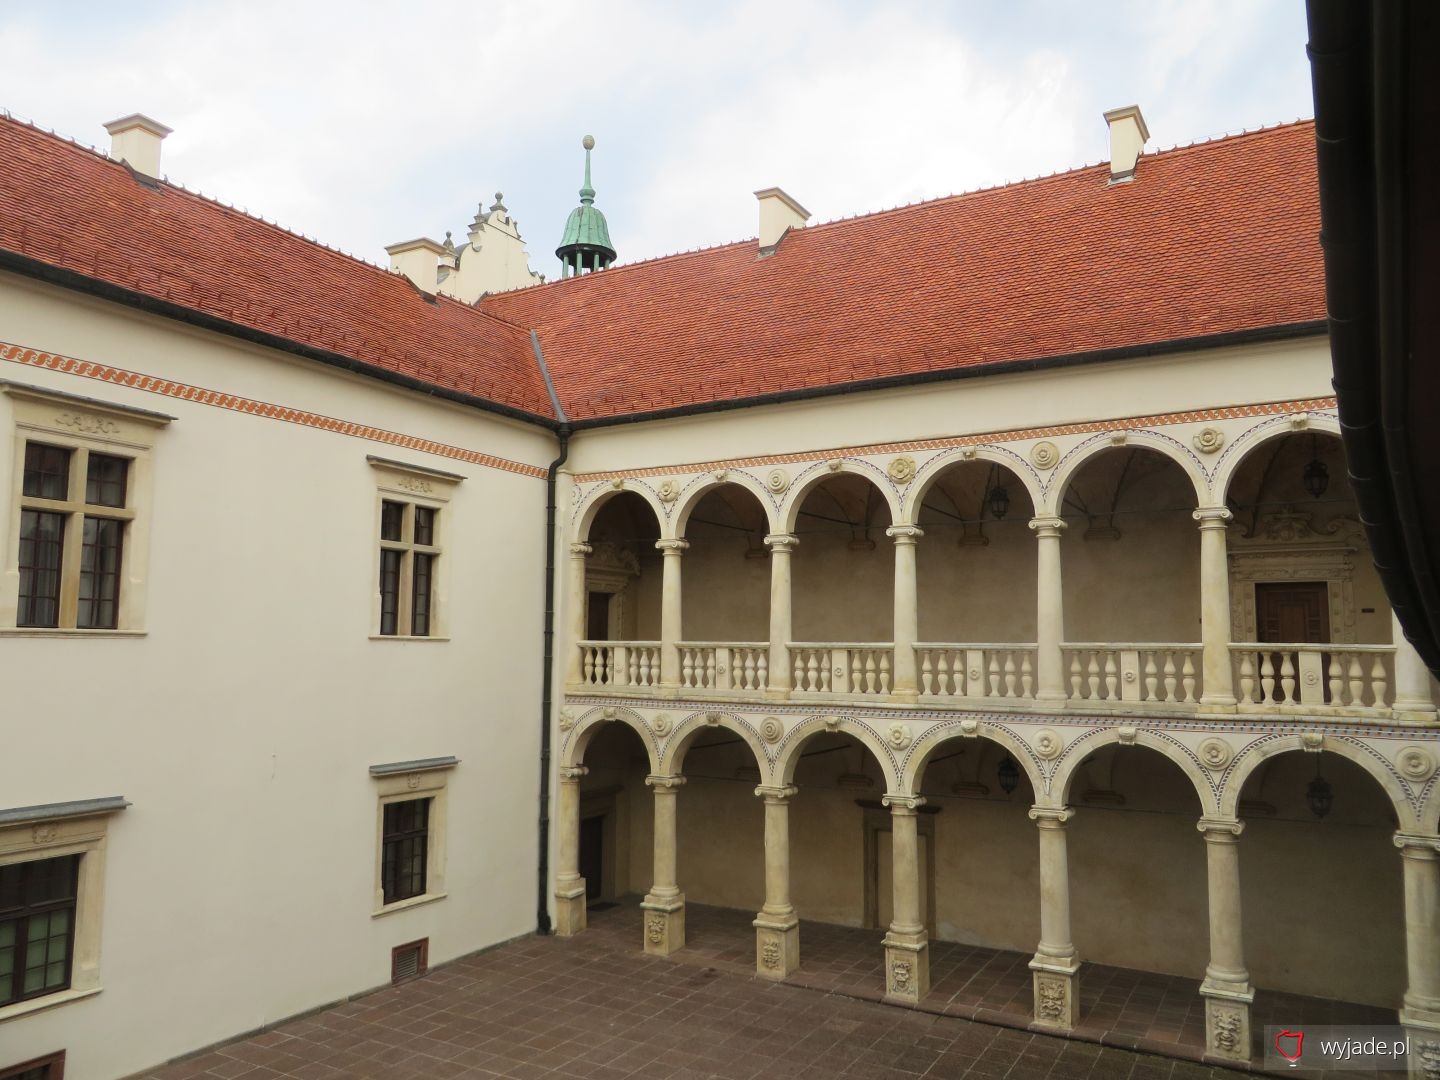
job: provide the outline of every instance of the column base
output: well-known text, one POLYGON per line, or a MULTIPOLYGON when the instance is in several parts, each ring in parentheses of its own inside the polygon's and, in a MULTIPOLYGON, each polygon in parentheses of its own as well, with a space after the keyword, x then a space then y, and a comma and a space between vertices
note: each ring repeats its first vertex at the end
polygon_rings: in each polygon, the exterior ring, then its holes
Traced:
POLYGON ((555 935, 563 937, 574 936, 587 928, 587 909, 586 886, 584 879, 580 879, 577 885, 570 885, 557 889, 554 895, 555 901, 555 935))
POLYGON ((1421 1018, 1408 1008, 1401 1008, 1399 1020, 1405 1028, 1410 1047, 1408 1062, 1408 1080, 1436 1080, 1440 1075, 1440 1016, 1421 1018))
POLYGON ((644 951, 650 955, 667 956, 685 946, 685 918, 683 893, 670 897, 656 897, 648 894, 640 906, 644 914, 644 951))
POLYGON ((896 1003, 916 1004, 925 997, 929 989, 928 937, 924 929, 917 932, 898 932, 891 929, 884 938, 886 983, 886 1000, 896 1003))
POLYGON ((1199 991, 1205 1000, 1206 1038, 1204 1060, 1219 1063, 1250 1063, 1252 1054, 1252 1036, 1250 1010, 1254 995, 1252 987, 1248 983, 1222 983, 1206 978, 1199 991))
POLYGON ((1071 1031, 1077 1025, 1079 1017, 1079 957, 1064 959, 1038 954, 1028 964, 1033 974, 1034 1025, 1058 1031, 1071 1031))
POLYGON ((799 967, 799 922, 792 912, 789 916, 770 915, 762 911, 752 923, 756 930, 756 971, 761 978, 782 979, 799 967))

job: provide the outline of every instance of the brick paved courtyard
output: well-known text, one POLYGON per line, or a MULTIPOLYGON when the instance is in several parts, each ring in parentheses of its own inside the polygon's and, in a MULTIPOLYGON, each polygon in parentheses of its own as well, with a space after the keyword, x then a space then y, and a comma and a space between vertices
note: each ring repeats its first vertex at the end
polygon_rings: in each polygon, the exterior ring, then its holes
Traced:
MULTIPOLYGON (((337 1080, 514 1077, 676 1080, 839 1077, 1003 1080, 1220 1080, 1245 1075, 1192 1062, 965 1020, 954 1012, 991 1010, 1007 1023, 1028 976, 1006 954, 955 945, 936 959, 936 986, 947 1014, 885 1006, 851 992, 880 976, 879 949, 853 947, 877 933, 803 924, 807 985, 773 984, 752 976, 753 938, 744 914, 694 906, 687 911, 690 947, 668 960, 642 955, 638 911, 627 905, 592 913, 592 929, 572 940, 528 937, 440 968, 421 979, 386 989, 144 1074, 145 1080, 337 1080)), ((1133 1000, 1152 1020, 1130 1039, 1148 1038, 1157 1025, 1183 1032, 1194 1023, 1192 1004, 1153 990, 1137 972, 1104 981, 1095 1002, 1110 1004, 1119 1025, 1133 1000)))

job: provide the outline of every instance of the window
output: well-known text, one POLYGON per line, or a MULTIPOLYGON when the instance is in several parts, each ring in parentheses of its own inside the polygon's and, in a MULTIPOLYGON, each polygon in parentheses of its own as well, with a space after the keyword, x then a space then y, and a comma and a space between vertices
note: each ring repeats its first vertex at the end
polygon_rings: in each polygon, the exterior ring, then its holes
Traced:
POLYGON ((368 460, 377 472, 379 490, 377 583, 374 634, 382 638, 445 638, 443 537, 450 513, 445 505, 463 477, 371 456, 368 460))
POLYGON ((369 771, 376 782, 379 801, 374 915, 379 915, 445 897, 445 838, 447 774, 459 762, 454 756, 397 762, 372 766, 369 771))
POLYGON ((0 387, 13 401, 16 424, 14 497, 11 538, 6 543, 8 569, 0 595, 0 628, 17 633, 71 632, 78 633, 137 631, 142 623, 147 537, 143 509, 149 500, 148 456, 156 431, 170 417, 2 381, 0 387))
POLYGON ((99 991, 100 916, 102 911, 105 843, 109 816, 128 805, 120 796, 60 804, 0 809, 0 1020, 88 996, 99 991))
POLYGON ((66 1054, 63 1050, 7 1068, 0 1066, 0 1080, 63 1080, 66 1054))

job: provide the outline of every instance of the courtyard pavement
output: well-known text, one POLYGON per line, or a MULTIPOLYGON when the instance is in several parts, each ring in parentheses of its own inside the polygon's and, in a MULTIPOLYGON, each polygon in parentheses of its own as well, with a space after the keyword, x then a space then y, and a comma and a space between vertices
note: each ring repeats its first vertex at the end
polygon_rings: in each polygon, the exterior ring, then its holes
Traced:
MULTIPOLYGON (((432 1078, 569 1078, 669 1080, 864 1077, 874 1080, 965 1077, 974 1080, 1228 1080, 1245 1074, 1187 1061, 972 1021, 941 1012, 891 1007, 850 991, 881 972, 876 932, 802 924, 802 955, 809 984, 773 983, 753 976, 753 933, 744 914, 692 905, 687 908, 689 947, 666 960, 641 953, 639 912, 630 904, 591 913, 591 930, 572 939, 528 937, 442 966, 422 978, 378 991, 139 1075, 146 1080, 428 1080, 432 1078)), ((935 984, 947 1003, 977 995, 982 1000, 1017 1002, 1029 974, 957 945, 955 958, 937 956, 935 984)), ((1125 992, 1172 1024, 1164 993, 1153 1003, 1142 979, 1125 992)), ((1194 1021, 1187 1001, 1177 1030, 1194 1021)), ((1119 993, 1112 979, 1096 1003, 1119 993)))

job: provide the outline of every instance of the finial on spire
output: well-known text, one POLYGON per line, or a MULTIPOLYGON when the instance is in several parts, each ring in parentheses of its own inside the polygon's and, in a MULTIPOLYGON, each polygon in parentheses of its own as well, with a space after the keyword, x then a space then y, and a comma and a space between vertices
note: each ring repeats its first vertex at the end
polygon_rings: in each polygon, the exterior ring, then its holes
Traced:
POLYGON ((579 193, 582 204, 593 205, 595 194, 591 179, 591 160, 590 155, 596 141, 592 135, 586 134, 582 140, 582 146, 585 151, 585 166, 584 183, 579 193))

